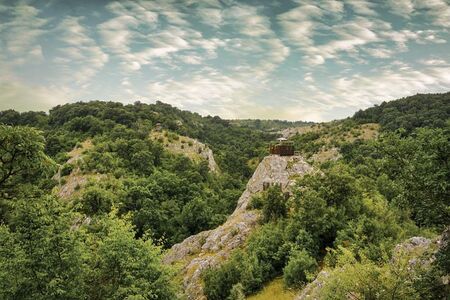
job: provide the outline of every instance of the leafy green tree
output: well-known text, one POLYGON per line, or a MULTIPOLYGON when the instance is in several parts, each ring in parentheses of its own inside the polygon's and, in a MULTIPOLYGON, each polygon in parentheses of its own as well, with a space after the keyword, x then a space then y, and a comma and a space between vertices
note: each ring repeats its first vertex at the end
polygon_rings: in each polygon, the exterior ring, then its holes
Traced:
POLYGON ((266 222, 273 221, 285 217, 287 213, 286 198, 284 195, 280 186, 276 185, 277 186, 270 187, 266 192, 263 198, 262 205, 262 209, 263 221, 266 222))
POLYGON ((17 200, 15 204, 9 226, 9 234, 4 228, 5 234, 2 243, 2 254, 0 258, 0 264, 6 267, 2 271, 2 278, 11 276, 11 279, 2 280, 4 285, 1 289, 6 299, 79 299, 85 297, 84 291, 85 283, 83 278, 85 270, 84 259, 86 254, 82 241, 82 232, 75 230, 71 230, 71 223, 74 219, 74 215, 61 206, 58 200, 52 197, 44 197, 33 201, 17 200), (10 282, 13 278, 15 283, 10 282))
POLYGON ((54 170, 54 163, 44 154, 45 141, 40 132, 35 129, 28 127, 16 127, 0 125, 0 192, 9 192, 20 183, 32 182, 36 182, 37 179, 41 178, 41 174, 54 170))
POLYGON ((96 254, 90 257, 89 263, 90 267, 88 275, 88 294, 90 299, 176 299, 175 290, 171 282, 171 271, 161 263, 161 249, 153 244, 151 240, 137 239, 130 223, 117 218, 113 212, 108 216, 100 219, 98 225, 98 232, 89 247, 96 254))
POLYGON ((82 207, 82 211, 89 215, 104 213, 110 213, 113 203, 117 202, 116 199, 116 195, 109 191, 97 186, 90 186, 83 190, 80 200, 82 207))
POLYGON ((318 266, 316 260, 312 257, 309 254, 306 250, 302 249, 303 250, 294 250, 291 254, 289 260, 287 264, 283 269, 284 281, 286 285, 290 287, 295 286, 300 286, 314 279, 318 266))
POLYGON ((191 201, 185 205, 181 213, 181 222, 187 229, 190 234, 194 234, 208 228, 209 223, 211 219, 211 215, 212 211, 204 200, 200 198, 196 198, 191 201))
POLYGON ((204 284, 204 291, 206 296, 208 300, 225 300, 230 296, 231 290, 234 285, 239 283, 241 275, 241 272, 237 258, 240 252, 236 252, 232 258, 227 262, 226 262, 217 269, 208 269, 204 272, 203 276, 204 284))

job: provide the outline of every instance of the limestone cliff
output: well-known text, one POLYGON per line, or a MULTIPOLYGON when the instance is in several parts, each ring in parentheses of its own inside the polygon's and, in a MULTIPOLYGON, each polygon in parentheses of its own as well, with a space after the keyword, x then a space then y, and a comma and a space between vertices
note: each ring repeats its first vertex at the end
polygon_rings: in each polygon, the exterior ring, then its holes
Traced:
POLYGON ((181 268, 180 270, 183 281, 183 286, 188 299, 205 299, 202 288, 201 281, 201 275, 203 271, 209 267, 217 265, 227 259, 233 250, 243 245, 249 235, 258 224, 259 213, 254 210, 246 210, 252 196, 262 191, 264 186, 275 184, 280 184, 284 191, 289 191, 294 183, 296 178, 304 174, 312 171, 312 167, 300 156, 283 157, 272 155, 264 158, 257 168, 247 185, 245 190, 238 201, 236 209, 226 222, 217 228, 212 230, 202 232, 186 239, 182 242, 173 246, 166 255, 164 260, 168 264, 174 264, 181 268))
POLYGON ((207 161, 209 169, 212 173, 219 172, 219 168, 214 158, 212 150, 206 145, 195 139, 186 136, 182 136, 172 132, 166 131, 159 131, 155 130, 150 133, 150 138, 155 141, 159 142, 167 151, 177 154, 181 154, 186 156, 195 162, 199 162, 203 160, 207 161))

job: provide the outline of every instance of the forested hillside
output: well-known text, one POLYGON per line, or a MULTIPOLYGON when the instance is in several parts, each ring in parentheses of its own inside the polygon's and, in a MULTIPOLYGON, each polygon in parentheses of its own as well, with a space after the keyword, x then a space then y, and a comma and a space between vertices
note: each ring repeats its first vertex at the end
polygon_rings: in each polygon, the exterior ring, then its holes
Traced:
MULTIPOLYGON (((450 258, 447 233, 438 244, 436 238, 450 223, 450 203, 449 184, 450 180, 449 157, 450 150, 449 93, 434 95, 420 95, 394 101, 356 113, 353 118, 286 131, 298 150, 320 171, 297 180, 296 187, 287 201, 283 192, 277 186, 254 197, 253 207, 261 211, 261 227, 251 235, 245 247, 236 251, 229 260, 219 267, 211 268, 204 276, 205 292, 208 299, 235 299, 256 293, 275 278, 282 278, 286 287, 299 292, 298 299, 342 299, 446 299, 450 291, 447 278, 450 258), (406 247, 399 253, 399 244, 414 236, 428 237, 412 239, 425 242, 406 247), (306 284, 314 280, 320 271, 320 280, 305 288, 306 284)), ((265 290, 254 298, 262 299, 282 291, 265 290)))
MULTIPOLYGON (((180 110, 163 103, 124 105, 117 103, 96 101, 88 103, 78 103, 55 107, 49 113, 4 111, 0 113, 1 168, 0 177, 2 247, 0 257, 0 298, 59 299, 99 299, 112 298, 121 299, 135 295, 143 298, 174 299, 175 289, 170 282, 170 270, 160 264, 160 247, 166 248, 196 232, 219 226, 232 211, 247 179, 252 173, 251 159, 261 159, 266 153, 266 143, 274 137, 261 131, 235 127, 217 117, 206 117, 180 110), (167 143, 180 141, 180 134, 195 138, 211 147, 221 172, 210 172, 207 160, 193 160, 187 155, 166 150, 167 143), (167 135, 161 141, 151 136, 156 129, 167 135)), ((194 140, 188 140, 185 147, 189 147, 194 140)))
POLYGON ((395 101, 385 102, 368 109, 358 111, 352 118, 360 123, 379 123, 385 131, 391 131, 402 128, 408 133, 419 127, 424 127, 441 128, 445 127, 450 115, 450 92, 442 94, 418 94, 414 96, 403 98, 395 101))
MULTIPOLYGON (((209 269, 201 276, 207 299, 239 299, 257 293, 274 279, 283 280, 284 286, 297 294, 320 273, 322 289, 310 292, 320 299, 352 298, 365 299, 444 299, 449 293, 449 285, 445 280, 450 259, 447 234, 437 244, 437 238, 450 223, 449 165, 450 113, 450 93, 415 96, 385 103, 356 113, 352 118, 321 124, 312 124, 257 120, 230 121, 180 110, 164 103, 123 105, 119 103, 95 101, 54 107, 49 113, 0 111, 0 299, 183 299, 183 288, 176 265, 168 266, 161 262, 167 249, 191 236, 221 225, 234 210, 245 185, 258 164, 268 153, 267 146, 285 129, 298 152, 308 160, 315 170, 301 177, 290 174, 288 180, 296 183, 288 192, 277 185, 257 193, 247 207, 260 222, 242 246, 227 255, 228 259, 209 269), (427 250, 399 254, 397 245, 414 236, 430 239, 427 250), (205 146, 210 148, 220 171, 211 171, 207 156, 195 155, 205 151, 205 146), (431 262, 411 265, 409 259, 431 262)), ((239 232, 222 232, 227 238, 240 237, 239 232)))

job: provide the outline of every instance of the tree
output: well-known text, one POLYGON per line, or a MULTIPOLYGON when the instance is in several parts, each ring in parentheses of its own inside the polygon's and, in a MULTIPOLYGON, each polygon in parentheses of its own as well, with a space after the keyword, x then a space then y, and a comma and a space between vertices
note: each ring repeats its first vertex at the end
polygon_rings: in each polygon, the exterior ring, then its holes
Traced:
POLYGON ((194 234, 201 231, 206 229, 211 219, 212 212, 205 201, 200 198, 195 198, 184 206, 181 216, 182 224, 186 227, 190 234, 194 234))
POLYGON ((287 264, 283 270, 284 280, 286 285, 290 287, 295 286, 299 286, 310 281, 315 277, 316 271, 318 266, 316 260, 312 257, 309 254, 306 250, 302 249, 303 250, 294 250, 291 254, 289 260, 287 264))
POLYGON ((262 202, 262 213, 264 222, 274 221, 278 219, 286 216, 287 212, 286 199, 282 191, 280 186, 276 185, 268 189, 266 193, 262 202))
POLYGON ((155 246, 150 239, 136 239, 130 223, 124 220, 118 219, 113 211, 107 216, 100 219, 98 225, 100 229, 90 247, 95 254, 91 256, 89 261, 90 269, 88 276, 88 294, 90 299, 153 299, 170 300, 176 298, 174 286, 171 282, 171 270, 162 264, 161 257, 161 249, 155 246))
POLYGON ((0 125, 0 192, 11 192, 12 188, 17 187, 17 184, 28 182, 36 182, 37 179, 41 178, 41 174, 49 173, 49 171, 54 170, 54 162, 44 154, 45 142, 43 137, 40 132, 35 129, 28 127, 16 126, 16 127, 0 125))
POLYGON ((71 230, 71 223, 74 219, 75 215, 62 206, 58 199, 51 197, 44 197, 31 201, 20 199, 15 203, 8 229, 4 227, 2 231, 5 235, 1 239, 0 263, 2 267, 0 273, 0 293, 2 299, 78 299, 86 297, 84 275, 84 260, 87 253, 82 242, 83 231, 71 230))

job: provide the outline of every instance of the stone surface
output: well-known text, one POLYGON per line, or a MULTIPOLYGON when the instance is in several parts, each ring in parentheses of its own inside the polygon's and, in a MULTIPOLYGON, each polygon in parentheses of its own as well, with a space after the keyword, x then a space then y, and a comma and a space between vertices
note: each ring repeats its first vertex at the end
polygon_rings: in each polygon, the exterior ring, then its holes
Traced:
POLYGON ((315 280, 305 286, 300 292, 294 299, 295 300, 317 300, 317 298, 312 296, 313 292, 315 293, 319 292, 327 278, 329 277, 329 273, 326 271, 322 270, 317 276, 315 280))
MULTIPOLYGON (((393 251, 393 255, 389 263, 394 264, 396 260, 402 259, 405 254, 412 258, 408 262, 411 267, 409 268, 412 273, 417 265, 424 267, 429 266, 434 259, 434 254, 427 257, 422 257, 422 254, 428 251, 435 253, 442 244, 443 236, 445 236, 445 231, 442 236, 434 240, 423 237, 412 237, 401 243, 397 244, 393 251)), ((322 270, 318 275, 315 280, 305 286, 297 295, 294 300, 319 300, 320 291, 330 275, 329 270, 322 270)), ((349 299, 353 299, 350 294, 349 299)), ((410 276, 414 276, 413 272, 410 276)))
POLYGON ((233 250, 242 246, 246 241, 248 237, 258 224, 259 212, 246 209, 252 197, 263 190, 264 185, 280 184, 284 191, 289 191, 294 183, 295 179, 304 174, 313 171, 312 167, 300 156, 283 157, 271 155, 264 158, 255 171, 252 177, 249 181, 245 190, 238 201, 237 207, 224 224, 213 230, 205 231, 193 236, 189 237, 182 242, 173 246, 168 252, 164 259, 165 263, 170 264, 181 265, 181 275, 183 279, 183 286, 188 300, 205 299, 202 288, 201 279, 202 272, 206 269, 212 266, 216 266, 228 258, 233 250))
POLYGON ((155 141, 159 142, 165 149, 173 153, 182 154, 194 161, 199 162, 200 160, 204 160, 208 162, 208 167, 211 172, 219 172, 219 169, 214 157, 212 150, 206 145, 195 139, 185 136, 178 135, 174 133, 170 133, 167 131, 155 131, 155 130, 150 133, 150 138, 155 141), (173 135, 177 136, 177 139, 169 139, 169 135, 173 135))

